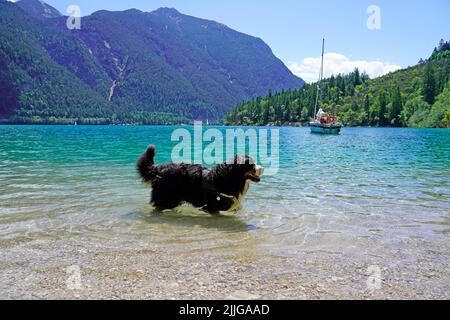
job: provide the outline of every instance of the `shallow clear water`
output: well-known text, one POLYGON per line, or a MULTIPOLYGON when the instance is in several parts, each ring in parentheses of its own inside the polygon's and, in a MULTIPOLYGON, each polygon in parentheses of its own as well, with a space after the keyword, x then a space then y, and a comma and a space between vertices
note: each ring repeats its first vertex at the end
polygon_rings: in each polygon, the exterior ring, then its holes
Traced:
POLYGON ((272 255, 301 258, 310 253, 359 258, 376 257, 385 262, 408 263, 427 258, 446 264, 449 256, 450 210, 450 130, 420 129, 345 128, 340 136, 310 135, 308 128, 280 128, 280 169, 278 175, 265 177, 260 184, 252 185, 239 214, 213 217, 188 207, 156 215, 148 204, 150 190, 140 182, 135 171, 135 160, 150 142, 158 147, 157 163, 169 161, 171 149, 176 143, 169 138, 176 127, 40 126, 0 126, 0 249, 41 239, 99 239, 91 244, 106 252, 110 240, 118 239, 142 245, 149 243, 171 253, 193 254, 204 252, 237 256, 243 251, 246 255, 272 255))

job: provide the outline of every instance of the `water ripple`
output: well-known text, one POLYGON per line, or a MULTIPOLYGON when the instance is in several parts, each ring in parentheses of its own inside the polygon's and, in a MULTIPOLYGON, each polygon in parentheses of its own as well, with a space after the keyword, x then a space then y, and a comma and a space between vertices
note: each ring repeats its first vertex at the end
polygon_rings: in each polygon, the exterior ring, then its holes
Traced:
MULTIPOLYGON (((174 127, 74 127, 0 126, 0 244, 50 237, 75 237, 85 235, 104 239, 119 238, 159 244, 175 253, 201 251, 235 252, 245 248, 297 255, 301 252, 320 252, 328 254, 352 254, 358 250, 372 256, 380 255, 380 250, 392 245, 398 251, 404 244, 404 239, 431 239, 435 241, 448 240, 450 202, 450 134, 448 130, 378 129, 346 128, 341 136, 318 136, 309 134, 305 128, 280 128, 281 157, 279 174, 265 178, 261 183, 252 187, 238 215, 229 214, 223 217, 212 217, 187 206, 157 216, 148 204, 149 190, 140 183, 134 168, 136 158, 149 142, 156 144, 159 150, 157 161, 168 161, 173 144, 169 138, 174 127)), ((449 253, 448 245, 442 247, 442 254, 449 253)))

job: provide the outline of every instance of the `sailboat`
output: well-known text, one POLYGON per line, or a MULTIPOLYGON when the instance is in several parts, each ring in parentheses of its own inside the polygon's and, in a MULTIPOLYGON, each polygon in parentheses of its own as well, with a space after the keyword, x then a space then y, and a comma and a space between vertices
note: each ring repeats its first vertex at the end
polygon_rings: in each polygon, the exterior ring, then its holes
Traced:
POLYGON ((331 113, 325 112, 321 107, 317 113, 317 108, 319 103, 320 91, 320 85, 323 79, 324 61, 324 57, 325 39, 323 39, 322 47, 322 51, 321 66, 319 74, 319 80, 317 83, 317 88, 315 104, 314 109, 313 121, 310 122, 309 125, 311 133, 326 134, 339 134, 343 126, 339 119, 335 115, 334 117, 331 113))

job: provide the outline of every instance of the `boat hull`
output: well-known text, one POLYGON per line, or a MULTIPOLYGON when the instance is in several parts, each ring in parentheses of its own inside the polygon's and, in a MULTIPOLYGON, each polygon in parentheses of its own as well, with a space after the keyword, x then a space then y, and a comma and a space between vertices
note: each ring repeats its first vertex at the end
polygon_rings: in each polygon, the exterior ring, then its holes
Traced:
POLYGON ((331 124, 330 124, 310 123, 310 127, 311 133, 320 134, 340 134, 341 128, 342 130, 342 125, 332 124, 331 124))

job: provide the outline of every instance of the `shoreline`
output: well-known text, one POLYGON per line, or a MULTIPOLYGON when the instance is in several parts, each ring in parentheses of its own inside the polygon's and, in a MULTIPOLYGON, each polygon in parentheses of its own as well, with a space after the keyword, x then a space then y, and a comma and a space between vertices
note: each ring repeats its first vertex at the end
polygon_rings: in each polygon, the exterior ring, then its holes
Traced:
MULTIPOLYGON (((93 127, 106 127, 110 126, 117 127, 171 127, 175 126, 188 127, 193 126, 193 124, 188 124, 184 123, 180 124, 76 124, 78 125, 70 124, 62 124, 40 123, 24 123, 4 122, 0 122, 0 126, 57 126, 72 127, 76 126, 93 127)), ((252 127, 265 128, 269 127, 276 128, 308 128, 308 126, 304 125, 237 125, 210 124, 202 123, 202 127, 252 127)), ((389 126, 385 127, 371 126, 344 126, 344 128, 349 128, 390 129, 450 129, 450 127, 445 128, 443 127, 407 127, 389 126)))

